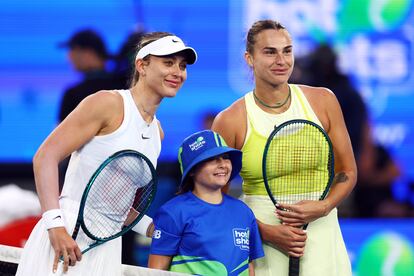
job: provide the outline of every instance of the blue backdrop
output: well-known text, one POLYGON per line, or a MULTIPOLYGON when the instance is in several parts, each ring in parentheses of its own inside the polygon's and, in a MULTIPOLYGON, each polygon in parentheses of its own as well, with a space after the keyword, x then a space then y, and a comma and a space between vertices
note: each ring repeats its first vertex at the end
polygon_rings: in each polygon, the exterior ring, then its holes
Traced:
MULTIPOLYGON (((294 40, 296 57, 309 53, 319 41, 330 43, 339 53, 341 70, 350 75, 369 106, 375 138, 390 149, 403 171, 400 183, 405 183, 414 178, 413 155, 414 150, 413 121, 414 115, 409 110, 413 101, 414 73, 413 67, 414 25, 413 1, 403 0, 376 1, 372 0, 299 0, 295 1, 273 0, 202 0, 198 1, 130 0, 53 1, 49 0, 32 1, 24 0, 2 1, 0 13, 0 163, 30 162, 35 151, 45 137, 56 126, 57 110, 64 88, 77 81, 79 77, 70 67, 66 58, 66 52, 56 47, 58 42, 66 40, 72 33, 81 28, 93 27, 103 35, 111 51, 116 52, 123 41, 132 30, 139 27, 149 31, 161 30, 175 33, 197 49, 200 58, 195 66, 188 67, 188 80, 176 98, 165 100, 158 115, 162 122, 166 135, 160 160, 175 160, 180 141, 189 134, 201 128, 201 117, 206 112, 216 112, 226 107, 252 87, 252 78, 243 58, 245 33, 251 23, 260 18, 273 18, 279 20, 287 26, 294 40)), ((395 185, 401 198, 407 195, 407 185, 395 185)))

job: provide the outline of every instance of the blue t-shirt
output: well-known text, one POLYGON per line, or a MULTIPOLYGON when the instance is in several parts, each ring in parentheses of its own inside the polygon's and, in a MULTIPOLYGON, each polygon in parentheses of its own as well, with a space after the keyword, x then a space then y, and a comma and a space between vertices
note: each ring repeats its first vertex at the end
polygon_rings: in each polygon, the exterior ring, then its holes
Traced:
POLYGON ((151 249, 151 254, 173 256, 170 271, 203 275, 248 275, 248 265, 250 261, 264 256, 262 245, 255 217, 250 208, 241 201, 224 194, 221 204, 211 204, 200 199, 191 192, 187 192, 172 199, 162 206, 154 218, 155 229, 152 240, 151 249))

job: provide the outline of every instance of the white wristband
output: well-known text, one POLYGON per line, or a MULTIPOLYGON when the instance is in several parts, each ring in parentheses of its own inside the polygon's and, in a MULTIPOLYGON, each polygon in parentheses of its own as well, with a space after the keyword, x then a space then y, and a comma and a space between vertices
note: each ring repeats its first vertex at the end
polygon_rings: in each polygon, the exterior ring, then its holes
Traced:
POLYGON ((149 217, 146 215, 144 215, 141 219, 132 229, 135 232, 144 236, 148 235, 147 234, 148 227, 150 226, 153 220, 149 217))
POLYGON ((44 223, 46 229, 48 230, 52 228, 60 227, 64 227, 63 214, 61 210, 59 209, 52 209, 47 211, 42 214, 43 223, 44 223))

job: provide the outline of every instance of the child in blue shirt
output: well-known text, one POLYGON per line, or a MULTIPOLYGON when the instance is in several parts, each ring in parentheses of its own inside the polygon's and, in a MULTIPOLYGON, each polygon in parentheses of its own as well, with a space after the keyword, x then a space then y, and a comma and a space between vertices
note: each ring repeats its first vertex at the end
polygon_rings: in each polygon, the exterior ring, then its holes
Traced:
POLYGON ((237 175, 241 168, 242 153, 238 150, 227 147, 222 137, 210 130, 205 130, 196 133, 186 138, 179 150, 179 161, 181 166, 182 176, 179 195, 169 201, 162 206, 154 218, 155 229, 153 234, 148 267, 184 273, 203 275, 254 275, 253 260, 264 256, 259 232, 253 212, 244 203, 221 192, 221 188, 237 175))

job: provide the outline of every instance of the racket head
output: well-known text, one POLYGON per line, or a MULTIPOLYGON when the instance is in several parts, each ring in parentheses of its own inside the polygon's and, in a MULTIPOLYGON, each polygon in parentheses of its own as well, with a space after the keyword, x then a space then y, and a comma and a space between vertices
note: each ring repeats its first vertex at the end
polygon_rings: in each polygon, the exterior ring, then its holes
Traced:
POLYGON ((157 179, 154 167, 149 159, 143 154, 133 150, 123 150, 115 153, 106 159, 93 174, 88 183, 82 196, 78 218, 82 229, 88 237, 100 243, 119 237, 135 226, 144 215, 150 206, 155 196, 157 184, 157 179))
POLYGON ((315 123, 307 120, 297 119, 285 122, 278 126, 272 131, 267 140, 265 146, 262 163, 262 170, 263 178, 266 190, 270 198, 274 204, 280 203, 293 204, 302 200, 322 200, 327 194, 332 183, 334 175, 334 159, 332 143, 329 137, 323 129, 315 123))

